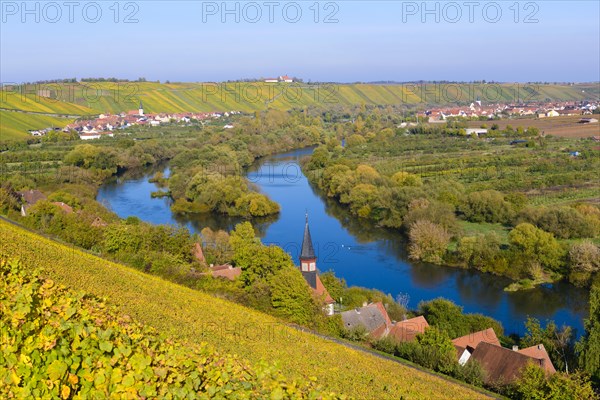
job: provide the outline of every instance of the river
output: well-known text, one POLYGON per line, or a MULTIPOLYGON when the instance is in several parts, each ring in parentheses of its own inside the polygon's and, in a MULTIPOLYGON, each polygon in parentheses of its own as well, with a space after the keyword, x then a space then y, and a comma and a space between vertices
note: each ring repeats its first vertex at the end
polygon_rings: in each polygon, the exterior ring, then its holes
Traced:
MULTIPOLYGON (((524 323, 529 315, 544 321, 552 318, 558 325, 567 324, 577 329, 578 334, 583 333, 583 320, 587 315, 588 292, 564 283, 545 285, 528 291, 504 292, 503 288, 510 282, 504 278, 478 272, 414 262, 408 259, 402 238, 398 233, 380 229, 351 217, 340 205, 321 195, 310 185, 300 169, 299 160, 311 153, 313 149, 303 149, 262 158, 247 173, 248 179, 282 207, 279 216, 256 221, 255 224, 264 243, 279 245, 291 254, 297 263, 306 213, 308 213, 311 232, 317 257, 317 266, 320 271, 332 270, 350 285, 376 288, 395 297, 399 294, 408 294, 410 308, 415 309, 420 301, 443 297, 463 306, 466 312, 478 312, 492 317, 502 322, 506 333, 525 333, 524 323)), ((215 215, 195 216, 191 218, 172 215, 169 198, 150 198, 150 192, 157 190, 157 186, 148 182, 151 172, 142 176, 132 177, 122 176, 100 189, 97 199, 122 217, 136 216, 145 221, 156 224, 174 224, 187 226, 192 232, 198 232, 204 227, 231 229, 239 219, 215 215)))

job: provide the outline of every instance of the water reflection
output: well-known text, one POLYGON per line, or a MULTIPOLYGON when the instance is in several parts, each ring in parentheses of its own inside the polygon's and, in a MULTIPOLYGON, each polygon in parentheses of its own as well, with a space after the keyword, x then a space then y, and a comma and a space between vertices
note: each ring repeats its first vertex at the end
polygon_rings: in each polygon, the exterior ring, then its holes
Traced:
MULTIPOLYGON (((587 314, 588 293, 567 284, 558 284, 521 292, 509 293, 502 290, 510 281, 501 277, 460 269, 413 262, 408 260, 402 236, 397 232, 379 228, 367 222, 351 217, 345 208, 322 194, 308 183, 299 166, 300 159, 310 154, 312 148, 263 158, 250 168, 247 174, 249 179, 281 206, 280 214, 254 222, 264 243, 280 245, 297 260, 304 222, 304 214, 307 210, 320 271, 333 270, 350 284, 379 289, 394 296, 400 293, 408 293, 410 297, 409 307, 415 308, 420 301, 441 297, 448 298, 463 306, 466 312, 478 312, 494 317, 502 322, 507 332, 523 333, 526 316, 534 316, 543 321, 549 318, 554 319, 560 325, 564 323, 576 327, 581 334, 583 327, 582 320, 587 314)), ((150 199, 150 193, 158 189, 146 180, 155 171, 144 171, 143 176, 122 176, 119 182, 110 183, 101 188, 98 199, 106 203, 123 218, 133 214, 150 223, 168 223, 182 225, 197 233, 207 225, 213 229, 230 229, 242 219, 218 215, 175 216, 170 212, 168 199, 150 199)))

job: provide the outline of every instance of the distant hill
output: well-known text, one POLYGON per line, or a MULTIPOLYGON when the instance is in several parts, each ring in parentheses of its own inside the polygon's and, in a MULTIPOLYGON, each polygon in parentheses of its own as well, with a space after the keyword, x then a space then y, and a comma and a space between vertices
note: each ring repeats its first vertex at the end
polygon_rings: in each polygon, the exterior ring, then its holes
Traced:
POLYGON ((120 311, 180 342, 200 344, 205 341, 221 353, 236 354, 254 364, 264 361, 276 363, 287 379, 303 381, 315 379, 324 390, 347 394, 359 399, 405 398, 416 399, 444 399, 449 398, 472 399, 489 397, 465 385, 383 358, 375 356, 293 328, 278 319, 220 298, 187 288, 57 243, 0 220, 0 236, 2 240, 0 259, 21 259, 22 265, 32 269, 44 267, 44 276, 75 291, 81 291, 109 299, 110 303, 119 307, 120 311))
MULTIPOLYGON (((233 110, 251 112, 272 108, 285 110, 310 106, 338 106, 364 104, 371 105, 408 105, 423 109, 432 104, 453 104, 457 102, 467 104, 478 99, 485 103, 526 101, 569 100, 598 99, 600 92, 598 84, 559 85, 495 84, 436 84, 432 83, 412 84, 326 84, 243 82, 209 83, 102 82, 79 83, 24 86, 24 91, 31 94, 24 98, 12 90, 1 93, 0 109, 6 109, 72 115, 86 115, 104 113, 118 113, 138 109, 141 100, 145 113, 221 112, 233 110)), ((0 128, 22 129, 9 121, 9 123, 0 122, 0 128)))

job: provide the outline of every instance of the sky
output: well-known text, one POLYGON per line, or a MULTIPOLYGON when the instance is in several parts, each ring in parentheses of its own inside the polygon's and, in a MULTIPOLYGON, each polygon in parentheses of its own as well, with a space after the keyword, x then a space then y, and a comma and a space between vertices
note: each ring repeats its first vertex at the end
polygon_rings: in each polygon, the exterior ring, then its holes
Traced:
POLYGON ((206 1, 4 1, 0 3, 0 82, 13 83, 59 78, 110 77, 133 79, 140 77, 155 81, 207 82, 288 75, 312 81, 347 82, 438 80, 465 81, 481 80, 515 82, 581 82, 600 81, 600 1, 429 1, 240 1, 236 2, 206 1))

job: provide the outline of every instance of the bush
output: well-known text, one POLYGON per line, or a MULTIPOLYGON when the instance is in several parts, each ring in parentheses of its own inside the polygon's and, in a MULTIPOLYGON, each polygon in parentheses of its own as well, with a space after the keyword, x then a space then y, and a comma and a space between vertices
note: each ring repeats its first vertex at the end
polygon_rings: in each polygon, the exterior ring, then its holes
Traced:
POLYGON ((487 191, 475 192, 469 194, 459 209, 464 215, 466 219, 472 222, 505 223, 509 222, 513 215, 513 209, 511 203, 506 201, 503 194, 494 190, 485 190, 487 191))

